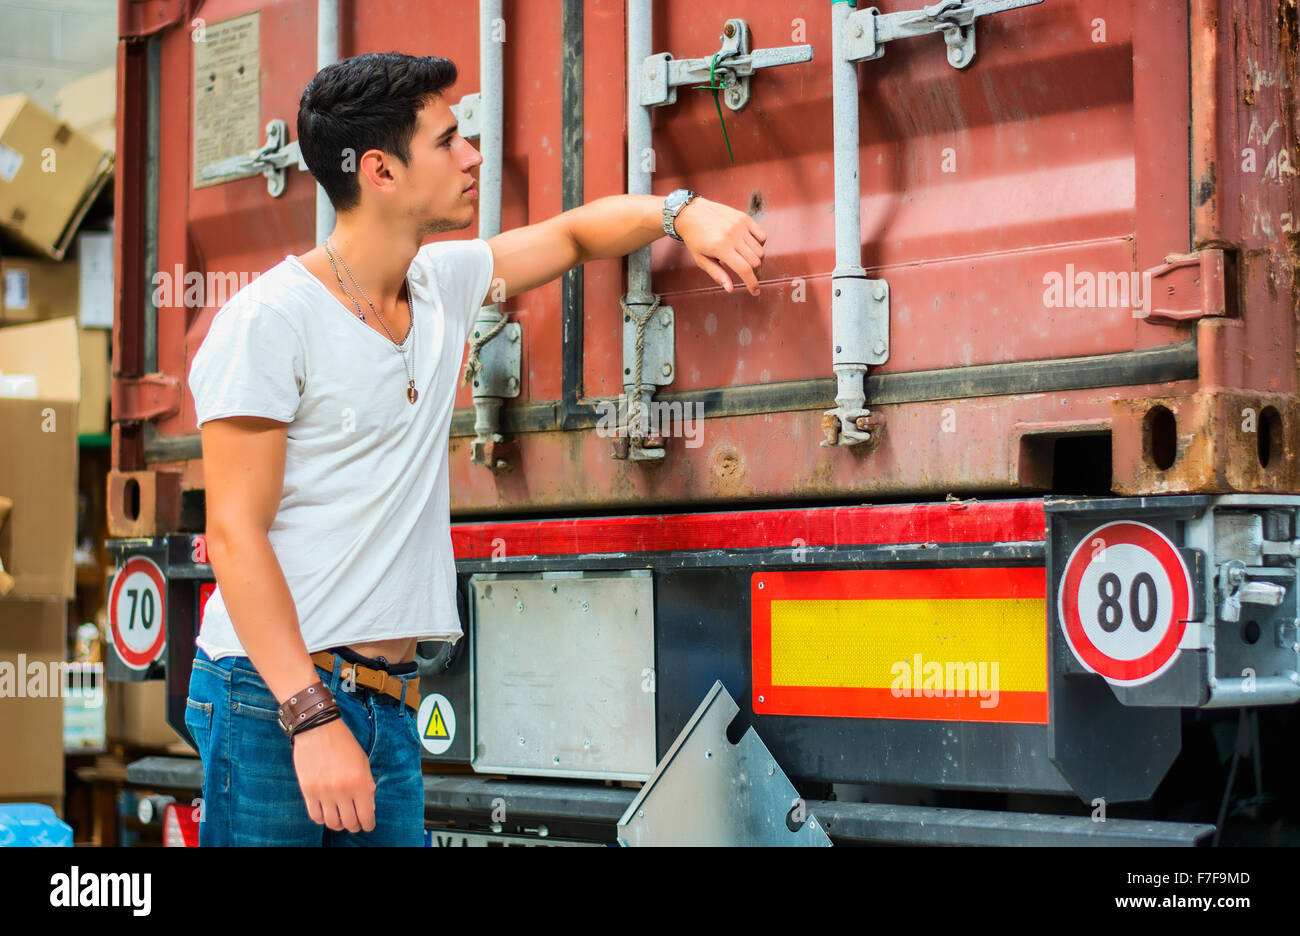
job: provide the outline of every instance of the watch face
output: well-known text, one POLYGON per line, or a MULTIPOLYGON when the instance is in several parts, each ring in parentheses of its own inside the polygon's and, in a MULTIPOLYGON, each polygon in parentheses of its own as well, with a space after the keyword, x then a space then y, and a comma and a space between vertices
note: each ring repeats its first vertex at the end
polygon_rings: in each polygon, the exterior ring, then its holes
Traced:
POLYGON ((669 209, 675 209, 682 205, 688 196, 688 192, 684 190, 679 189, 670 194, 667 198, 665 207, 669 209))

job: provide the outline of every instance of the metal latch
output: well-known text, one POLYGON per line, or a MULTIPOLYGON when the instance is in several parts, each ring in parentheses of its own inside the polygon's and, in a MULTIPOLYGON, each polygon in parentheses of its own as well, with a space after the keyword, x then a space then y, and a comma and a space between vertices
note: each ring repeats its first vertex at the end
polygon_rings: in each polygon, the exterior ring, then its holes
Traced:
POLYGON ((272 197, 279 197, 284 192, 287 169, 295 164, 301 170, 307 171, 308 167, 302 158, 298 141, 289 142, 287 125, 283 120, 273 119, 266 126, 266 142, 262 147, 246 155, 234 157, 205 165, 199 175, 204 179, 244 176, 260 173, 266 177, 268 192, 272 197))
POLYGON ((978 17, 1038 4, 1043 0, 973 0, 969 3, 958 0, 944 0, 938 3, 915 10, 883 14, 873 7, 851 14, 846 21, 845 49, 848 61, 856 62, 878 59, 884 54, 884 44, 895 39, 919 37, 942 31, 950 65, 959 69, 967 67, 973 60, 976 52, 974 23, 978 17))
POLYGON ((1285 599, 1287 589, 1285 585, 1251 580, 1246 577, 1246 565, 1242 560, 1234 559, 1226 562, 1220 567, 1219 584, 1221 599, 1218 617, 1221 621, 1234 622, 1240 621, 1241 605, 1245 603, 1276 607, 1282 604, 1285 599))
POLYGON ((721 38, 721 49, 715 56, 687 59, 674 59, 669 52, 648 56, 642 64, 641 105, 646 107, 661 106, 676 103, 676 89, 683 85, 710 82, 710 67, 727 89, 724 96, 727 107, 735 112, 743 109, 750 100, 749 79, 757 69, 806 62, 813 58, 813 47, 808 44, 751 51, 750 28, 745 20, 733 17, 725 22, 721 38))

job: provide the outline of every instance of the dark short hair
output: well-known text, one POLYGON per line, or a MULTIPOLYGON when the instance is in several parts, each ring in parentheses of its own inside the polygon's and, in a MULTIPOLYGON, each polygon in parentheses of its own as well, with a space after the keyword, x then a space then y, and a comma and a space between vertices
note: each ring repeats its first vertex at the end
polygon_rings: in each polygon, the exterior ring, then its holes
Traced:
POLYGON ((307 85, 301 97, 297 121, 298 137, 302 156, 313 177, 322 185, 336 211, 346 211, 359 204, 361 192, 355 165, 365 151, 376 148, 397 158, 405 165, 410 161, 410 147, 419 111, 431 97, 439 96, 457 80, 457 67, 446 58, 391 53, 369 53, 344 59, 320 70, 307 85), (351 171, 344 170, 346 149, 352 149, 351 171))

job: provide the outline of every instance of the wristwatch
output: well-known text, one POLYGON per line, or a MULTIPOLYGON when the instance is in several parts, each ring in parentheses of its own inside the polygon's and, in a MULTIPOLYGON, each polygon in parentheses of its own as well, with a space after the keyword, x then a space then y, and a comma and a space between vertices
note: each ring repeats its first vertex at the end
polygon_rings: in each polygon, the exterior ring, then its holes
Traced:
POLYGON ((683 208, 693 200, 698 197, 698 193, 687 189, 677 189, 668 195, 665 201, 663 211, 663 228, 666 234, 680 242, 682 238, 677 234, 675 227, 675 220, 683 208))

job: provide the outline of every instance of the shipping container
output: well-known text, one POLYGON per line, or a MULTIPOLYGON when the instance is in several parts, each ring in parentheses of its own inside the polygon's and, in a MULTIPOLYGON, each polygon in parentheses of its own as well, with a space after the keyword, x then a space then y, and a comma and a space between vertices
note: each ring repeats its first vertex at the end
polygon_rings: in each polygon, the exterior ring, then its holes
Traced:
POLYGON ((300 92, 329 58, 390 49, 452 58, 461 74, 447 99, 484 152, 480 227, 438 237, 491 236, 609 195, 692 189, 748 212, 767 232, 761 296, 721 290, 667 237, 624 261, 599 260, 480 314, 476 380, 459 388, 450 444, 453 527, 467 638, 424 660, 423 693, 456 714, 445 745, 428 744, 430 821, 500 835, 561 829, 575 841, 771 840, 771 810, 788 813, 789 841, 1121 840, 1196 843, 1232 828, 1227 807, 1266 808, 1233 786, 1261 748, 1293 729, 1300 692, 1297 590, 1300 424, 1295 384, 1300 273, 1296 91, 1298 30, 1295 0, 1017 0, 741 3, 713 14, 680 0, 343 4, 312 0, 122 0, 118 62, 117 218, 110 524, 121 566, 154 582, 167 634, 118 662, 119 678, 168 678, 172 723, 180 733, 194 637, 213 577, 205 556, 202 453, 185 375, 214 315, 235 288, 321 240, 330 222, 293 140, 300 92), (566 787, 516 783, 510 823, 491 819, 497 787, 471 773, 564 779, 566 787), (976 833, 924 811, 938 802, 990 808, 976 833), (711 819, 684 819, 665 803, 685 784, 711 819), (1119 817, 1187 822, 1099 825, 1108 803, 1119 817), (688 755, 695 745, 725 754, 703 769, 688 755), (741 797, 723 797, 728 778, 752 775, 741 797), (930 681, 935 667, 969 691, 930 681))

